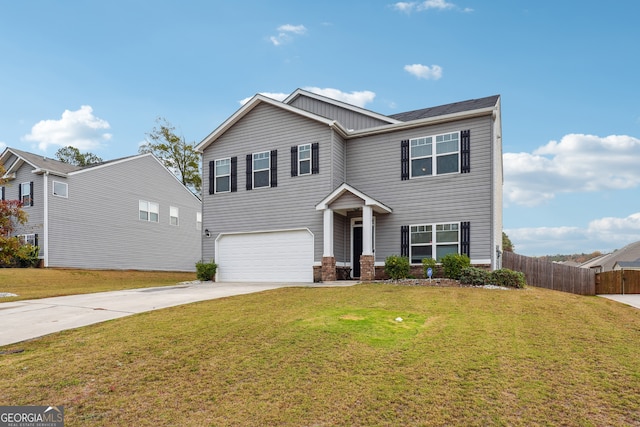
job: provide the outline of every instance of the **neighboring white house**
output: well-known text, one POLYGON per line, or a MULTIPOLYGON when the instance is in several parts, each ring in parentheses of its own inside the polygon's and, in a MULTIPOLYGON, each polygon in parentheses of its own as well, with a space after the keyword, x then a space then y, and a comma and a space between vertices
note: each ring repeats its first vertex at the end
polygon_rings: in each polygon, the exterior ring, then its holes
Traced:
POLYGON ((28 222, 18 228, 15 234, 40 247, 40 256, 45 267, 62 267, 96 269, 121 269, 175 271, 194 271, 196 262, 201 259, 201 201, 188 189, 152 154, 143 154, 109 161, 86 167, 75 166, 13 148, 7 148, 0 157, 0 161, 5 167, 8 181, 0 190, 0 197, 7 200, 15 199, 23 201, 23 209, 28 215, 28 222))

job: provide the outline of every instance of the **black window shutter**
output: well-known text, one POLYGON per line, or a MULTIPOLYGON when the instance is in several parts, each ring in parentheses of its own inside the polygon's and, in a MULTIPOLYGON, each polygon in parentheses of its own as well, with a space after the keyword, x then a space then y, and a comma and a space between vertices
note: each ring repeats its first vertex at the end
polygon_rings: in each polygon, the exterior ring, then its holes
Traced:
POLYGON ((409 180, 409 140, 402 140, 401 143, 401 180, 409 180))
POLYGON ((215 186, 214 188, 215 172, 215 162, 213 161, 209 161, 209 194, 214 194, 215 186))
POLYGON ((312 148, 311 158, 312 164, 312 174, 318 174, 319 172, 319 143, 313 143, 311 148, 312 148))
POLYGON ((461 222, 461 253, 470 257, 470 222, 461 222))
POLYGON ((22 184, 20 184, 19 186, 18 184, 19 192, 18 199, 21 203, 22 201, 22 184))
POLYGON ((232 157, 231 160, 231 192, 236 192, 237 190, 237 157, 232 157))
POLYGON ((401 256, 406 257, 410 256, 409 255, 409 226, 404 225, 406 226, 401 226, 401 256))
POLYGON ((0 187, 0 200, 4 201, 5 199, 5 187, 0 187))
POLYGON ((277 150, 272 150, 270 153, 270 175, 271 187, 277 187, 277 150))
POLYGON ((33 206, 34 204, 34 185, 33 181, 31 182, 30 183, 30 191, 29 195, 30 201, 30 206, 33 206))
POLYGON ((246 157, 246 190, 252 190, 252 154, 248 154, 246 157))
POLYGON ((35 234, 34 237, 34 246, 39 246, 38 243, 38 234, 35 234))
POLYGON ((461 132, 461 173, 470 173, 470 130, 466 130, 461 132))
POLYGON ((291 149, 291 176, 294 177, 298 175, 298 146, 292 146, 291 149))

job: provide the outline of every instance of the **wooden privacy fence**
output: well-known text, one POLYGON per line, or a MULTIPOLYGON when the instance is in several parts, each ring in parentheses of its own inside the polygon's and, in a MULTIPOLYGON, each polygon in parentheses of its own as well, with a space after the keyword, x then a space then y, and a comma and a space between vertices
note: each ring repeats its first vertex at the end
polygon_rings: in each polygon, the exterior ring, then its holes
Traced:
POLYGON ((596 295, 595 274, 591 269, 569 266, 562 264, 550 262, 505 251, 503 254, 503 267, 524 273, 528 285, 566 292, 582 295, 596 295))
POLYGON ((596 274, 596 294, 640 294, 640 271, 636 270, 618 270, 599 273, 596 274))

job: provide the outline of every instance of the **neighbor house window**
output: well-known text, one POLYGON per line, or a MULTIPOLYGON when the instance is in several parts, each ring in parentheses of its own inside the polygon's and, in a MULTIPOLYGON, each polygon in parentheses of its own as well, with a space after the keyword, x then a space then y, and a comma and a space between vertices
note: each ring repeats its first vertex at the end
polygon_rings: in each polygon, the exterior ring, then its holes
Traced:
POLYGON ((311 174, 311 144, 298 145, 298 175, 304 175, 311 174))
POLYGON ((178 207, 170 206, 170 224, 176 226, 180 225, 179 224, 179 211, 178 207))
POLYGON ((61 182, 57 181, 53 181, 53 195, 65 198, 69 197, 68 196, 68 184, 66 183, 61 182))
POLYGON ((28 244, 33 246, 37 246, 38 244, 37 234, 24 234, 23 235, 19 235, 18 238, 21 244, 24 245, 28 244))
POLYGON ((230 158, 215 160, 215 193, 222 193, 231 191, 231 160, 230 158))
POLYGON ((459 253, 460 235, 459 230, 460 228, 459 223, 446 223, 444 224, 430 224, 414 225, 410 226, 410 259, 412 264, 420 264, 423 258, 434 258, 439 262, 444 256, 450 253, 459 253))
POLYGON ((265 151, 267 152, 255 153, 253 155, 253 188, 270 187, 270 151, 265 151))
POLYGON ((439 135, 410 139, 410 164, 411 178, 423 176, 436 175, 452 173, 456 173, 460 171, 459 162, 460 143, 459 132, 439 135))
POLYGON ((155 222, 159 222, 159 206, 157 203, 140 200, 139 203, 139 219, 144 221, 155 222))
POLYGON ((202 228, 202 214, 201 212, 197 212, 196 215, 196 230, 201 230, 202 228))
POLYGON ((23 207, 33 206, 33 182, 29 182, 25 183, 21 183, 19 187, 19 198, 23 205, 23 207))

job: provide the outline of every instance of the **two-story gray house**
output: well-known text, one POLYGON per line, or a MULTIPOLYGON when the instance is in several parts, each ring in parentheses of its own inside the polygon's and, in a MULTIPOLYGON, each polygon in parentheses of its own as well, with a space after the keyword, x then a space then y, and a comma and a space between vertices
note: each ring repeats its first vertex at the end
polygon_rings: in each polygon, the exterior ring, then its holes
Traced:
POLYGON ((216 259, 219 281, 325 281, 347 276, 367 280, 381 276, 386 258, 391 255, 408 256, 413 266, 419 267, 424 257, 439 259, 451 252, 467 254, 473 265, 500 268, 502 225, 502 164, 500 96, 493 96, 387 116, 298 89, 282 102, 257 94, 196 146, 203 156, 203 259, 216 259))
POLYGON ((15 234, 40 248, 39 254, 45 267, 58 267, 96 269, 179 271, 194 271, 196 262, 201 259, 201 200, 190 191, 152 154, 144 154, 118 159, 86 167, 79 167, 13 148, 7 148, 0 157, 0 162, 5 166, 8 182, 0 188, 0 198, 7 200, 21 200, 29 222, 18 227, 15 234))

